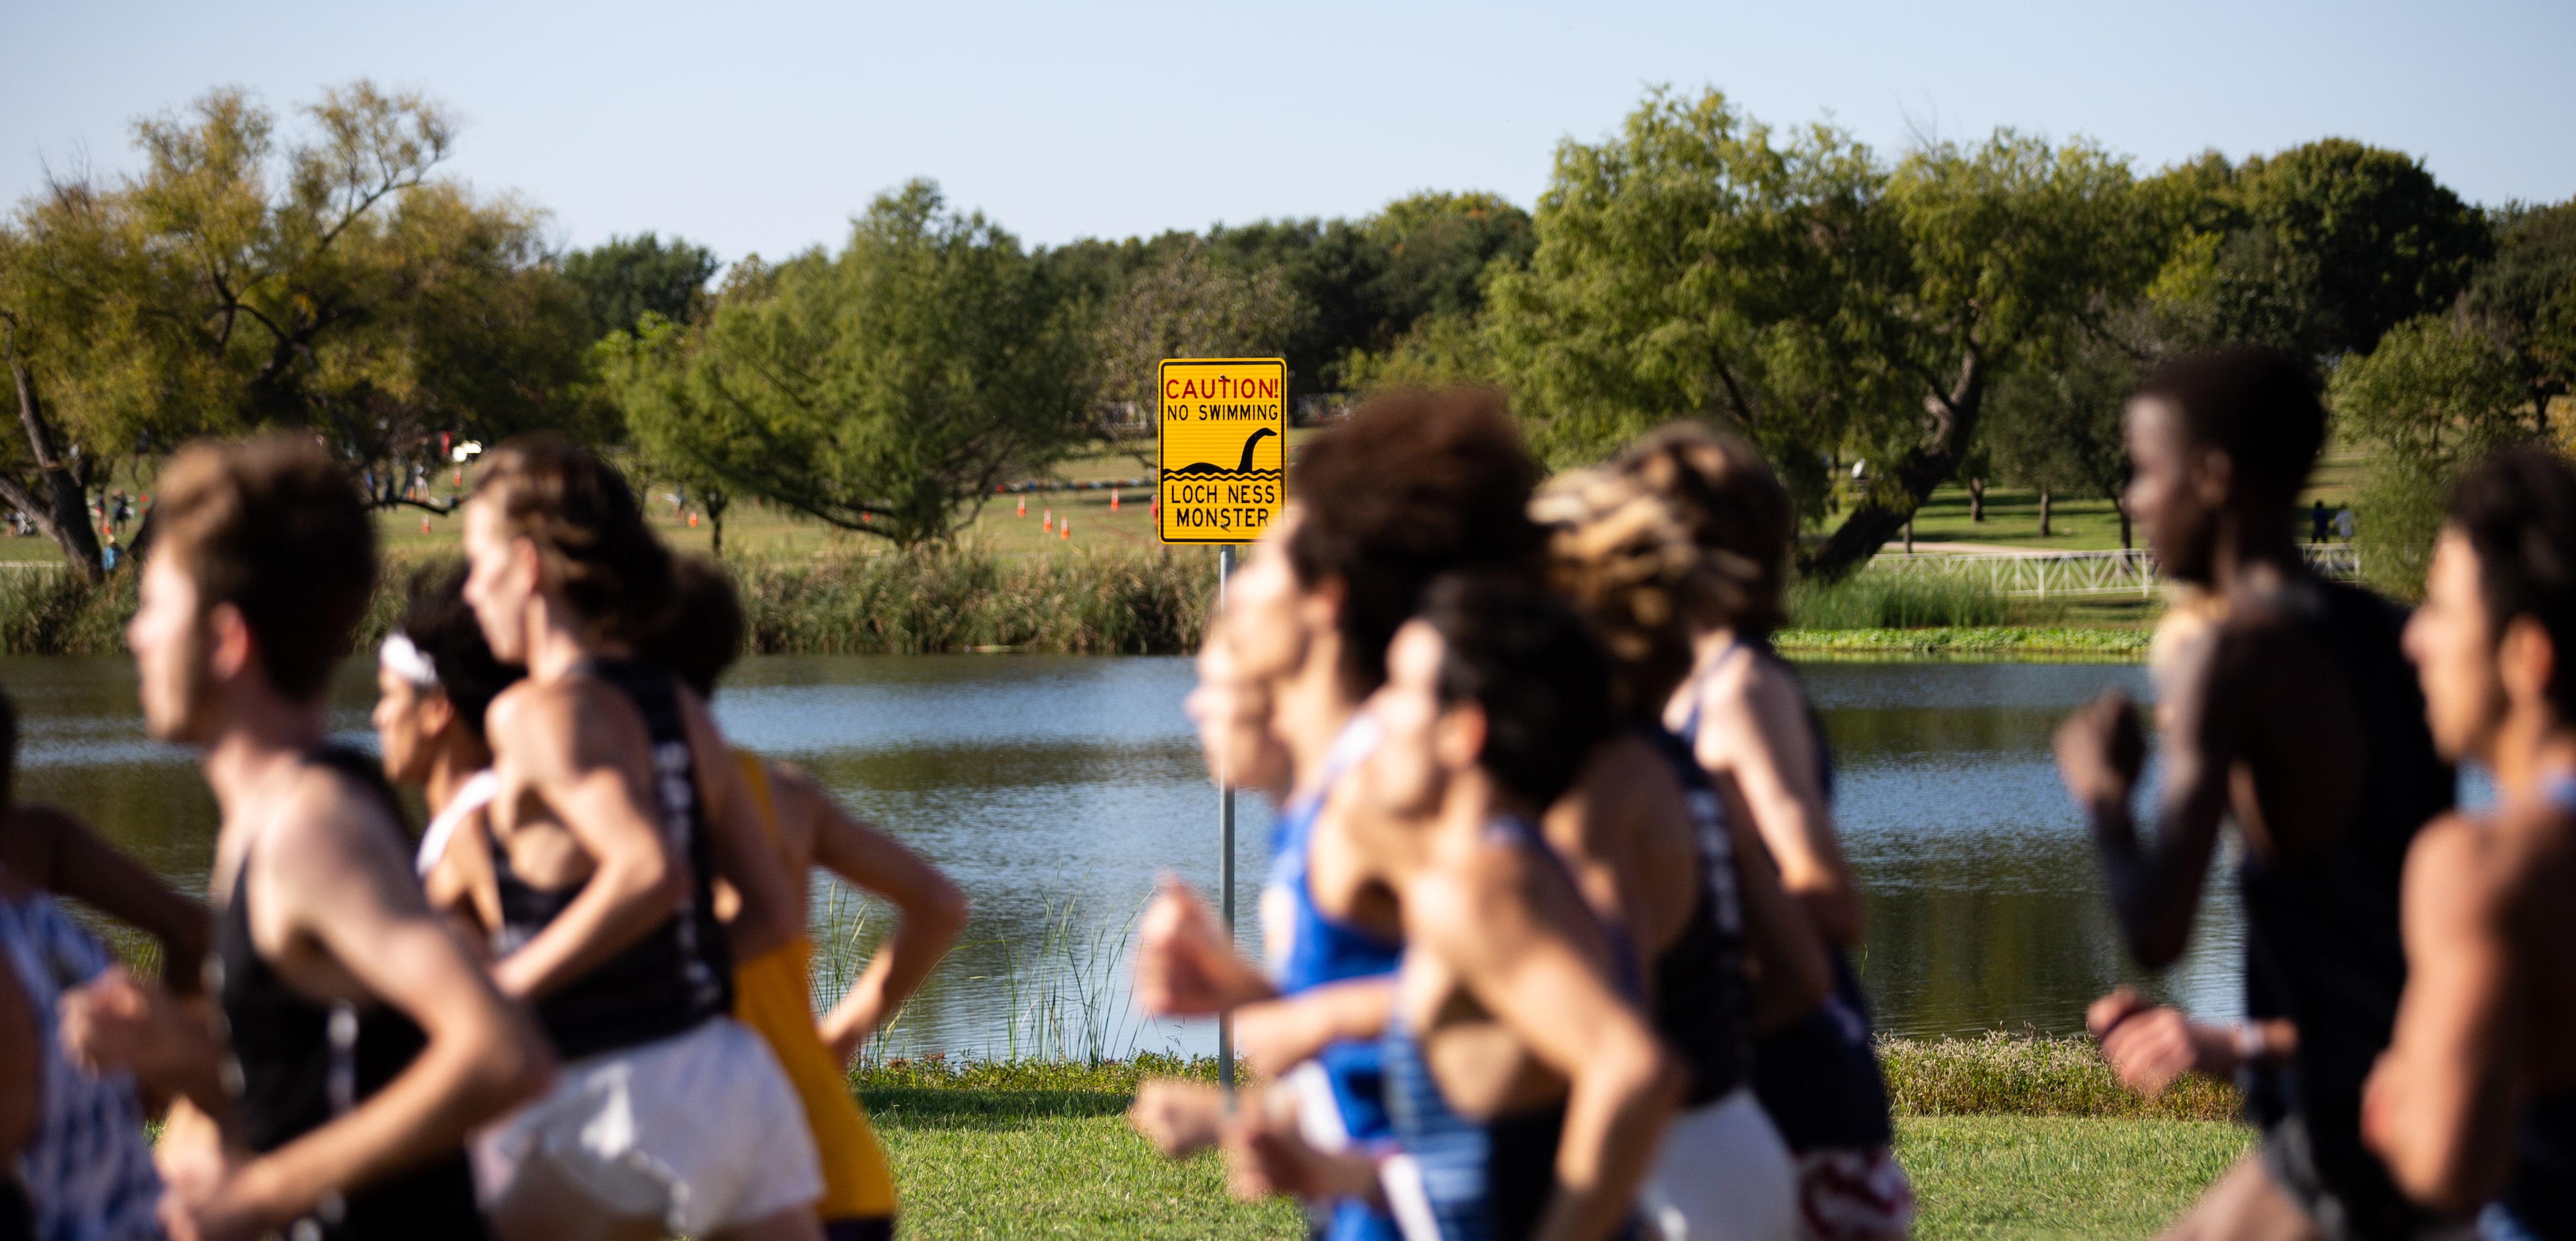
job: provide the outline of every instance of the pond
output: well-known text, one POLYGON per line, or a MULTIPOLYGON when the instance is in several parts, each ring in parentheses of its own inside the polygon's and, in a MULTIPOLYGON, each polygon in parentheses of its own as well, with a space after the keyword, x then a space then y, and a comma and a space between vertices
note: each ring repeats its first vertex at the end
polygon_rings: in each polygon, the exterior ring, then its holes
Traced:
MULTIPOLYGON (((877 1049, 884 1054, 1106 1054, 1213 1050, 1211 1026, 1146 1021, 1129 1006, 1125 963, 1135 916, 1161 869, 1212 892, 1217 868, 1217 805, 1180 706, 1191 672, 1183 658, 957 657, 759 657, 740 665, 717 698, 718 717, 738 745, 805 765, 849 805, 949 871, 976 903, 964 941, 877 1049)), ((2161 977, 2144 977, 2117 945, 2084 829, 2048 759, 2048 735, 2063 712, 2110 685, 2147 697, 2145 670, 2134 666, 1955 663, 1815 663, 1804 669, 1839 760, 1838 814, 1868 902, 1868 943, 1855 957, 1884 1030, 1911 1035, 2080 1029, 2083 1004, 2115 982, 2134 981, 2212 1015, 2235 1011, 2240 928, 2231 882, 2214 881, 2190 953, 2161 977)), ((187 752, 151 743, 141 730, 130 660, 20 657, 0 661, 0 675, 23 712, 20 795, 69 805, 189 890, 202 890, 211 855, 215 808, 187 752)), ((817 880, 818 991, 848 977, 887 925, 885 910, 817 880)), ((1242 934, 1252 936, 1250 894, 1263 870, 1268 806, 1244 795, 1237 832, 1242 934)), ((336 687, 332 729, 346 741, 370 745, 371 670, 353 665, 336 687)))

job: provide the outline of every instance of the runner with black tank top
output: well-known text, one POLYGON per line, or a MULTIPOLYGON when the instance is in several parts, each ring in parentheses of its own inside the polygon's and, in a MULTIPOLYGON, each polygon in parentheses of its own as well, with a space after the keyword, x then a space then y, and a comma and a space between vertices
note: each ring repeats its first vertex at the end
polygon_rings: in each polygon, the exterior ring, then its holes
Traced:
POLYGON ((466 1133, 540 1089, 551 1066, 540 1035, 424 903, 389 796, 372 763, 324 749, 326 689, 372 592, 374 528, 353 484, 307 436, 188 447, 160 473, 155 554, 143 563, 139 607, 124 636, 135 657, 145 724, 157 739, 193 746, 222 816, 213 871, 217 1023, 130 978, 104 977, 65 1009, 66 1025, 80 1024, 82 1055, 100 1068, 125 1067, 190 1104, 174 1108, 155 1155, 174 1172, 160 1212, 176 1232, 222 1236, 450 1237, 481 1232, 458 1152, 466 1133), (231 1131, 214 1135, 203 1116, 225 1117, 231 1131))
MULTIPOLYGON (((383 1005, 313 1001, 288 984, 257 950, 251 932, 253 894, 245 881, 251 863, 246 850, 220 918, 207 982, 222 1011, 231 1051, 225 1077, 235 1085, 237 1114, 246 1146, 264 1155, 346 1114, 398 1077, 427 1045, 419 1025, 383 1005)), ((466 1157, 462 1148, 348 1195, 332 1195, 287 1230, 292 1238, 469 1238, 487 1236, 466 1157)), ((373 758, 342 747, 313 750, 308 761, 350 780, 379 803, 386 823, 398 822, 396 803, 373 758)))
POLYGON ((528 1002, 566 1063, 547 1095, 478 1135, 472 1151, 486 1208, 505 1241, 574 1241, 655 1231, 727 1241, 820 1241, 814 1206, 824 1187, 802 1107, 769 1047, 730 1015, 735 952, 760 953, 793 939, 791 881, 707 709, 666 669, 631 658, 638 644, 655 638, 675 595, 672 556, 647 526, 624 478, 594 454, 553 435, 509 440, 486 455, 465 512, 466 598, 494 659, 526 666, 529 675, 496 697, 486 717, 499 787, 486 813, 498 925, 493 973, 503 992, 528 1002), (712 883, 721 876, 741 898, 730 926, 718 922, 712 883))
POLYGON ((2458 483, 2427 576, 2425 601, 2408 621, 2403 646, 2415 665, 2434 745, 2444 758, 2474 763, 2494 775, 2498 796, 2490 809, 2439 816, 2420 831, 2406 858, 2401 899, 2407 978, 2390 1042, 2364 1089, 2362 1131, 2398 1185, 2420 1204, 2454 1216, 2485 1206, 2479 1225, 2487 1241, 2576 1237, 2576 908, 2566 897, 2576 886, 2576 680, 2566 660, 2576 655, 2576 467, 2547 449, 2501 453, 2458 483))
POLYGON ((2453 798, 2455 775, 2434 751, 2416 680, 2399 651, 2403 611, 2359 588, 2320 579, 2302 560, 2288 516, 2324 440, 2327 414, 2303 362, 2271 350, 2241 349, 2176 358, 2149 375, 2127 402, 2125 429, 2133 473, 2122 503, 2140 522, 2164 573, 2197 592, 2158 655, 2161 788, 2151 843, 2141 838, 2132 804, 2147 750, 2137 710, 2115 690, 2069 716, 2054 742, 2061 776, 2090 821, 2110 903, 2130 952, 2150 970, 2173 963, 2188 943, 2223 826, 2233 825, 2243 850, 2236 878, 2245 922, 2245 1020, 2229 1025, 2194 1022, 2123 987, 2093 1004, 2086 1021, 2124 1082, 2152 1095, 2187 1070, 2239 1079, 2249 1117, 2263 1128, 2262 1148, 2212 1185, 2176 1227, 2221 1235, 2321 1235, 2327 1238, 2412 1238, 2442 1223, 2406 1200, 2360 1137, 2362 1083, 2388 1042, 2407 974, 2399 927, 2401 869, 2411 841, 2453 798))

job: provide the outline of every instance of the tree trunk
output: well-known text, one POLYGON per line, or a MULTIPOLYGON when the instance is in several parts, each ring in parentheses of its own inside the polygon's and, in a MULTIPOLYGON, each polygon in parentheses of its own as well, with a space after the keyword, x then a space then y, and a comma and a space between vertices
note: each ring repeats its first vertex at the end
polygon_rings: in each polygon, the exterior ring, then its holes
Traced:
POLYGON ((1936 487, 1956 477, 1979 418, 1987 375, 1981 355, 1973 348, 1962 359, 1959 377, 1948 392, 1927 396, 1924 405, 1936 429, 1930 443, 1916 445, 1886 467, 1883 476, 1905 493, 1901 510, 1874 499, 1863 499, 1817 552, 1801 561, 1803 575, 1837 581, 1873 557, 1929 497, 1936 487))
POLYGON ((2126 508, 2124 498, 2114 497, 2114 503, 2120 526, 2121 547, 2125 551, 2132 550, 2132 529, 2131 518, 2126 508))
POLYGON ((1914 519, 1910 514, 1906 519, 1903 533, 1905 553, 1910 556, 1914 551, 1914 519))
POLYGON ((1984 519, 1983 504, 1985 481, 1982 477, 1972 477, 1966 482, 1971 504, 1971 523, 1982 523, 1984 519))
POLYGON ((2052 536, 2052 492, 2044 486, 2039 492, 2039 535, 2044 538, 2052 536))
POLYGON ((34 382, 23 364, 12 358, 10 367, 18 400, 20 420, 33 459, 44 481, 44 494, 33 494, 15 479, 0 478, 0 499, 22 510, 61 547, 67 564, 93 582, 103 574, 96 530, 90 526, 85 472, 76 461, 66 461, 56 450, 53 433, 43 413, 34 382))
POLYGON ((702 501, 707 513, 711 530, 711 554, 716 559, 721 560, 723 556, 722 535, 724 514, 729 505, 729 499, 721 492, 710 490, 703 494, 702 501))

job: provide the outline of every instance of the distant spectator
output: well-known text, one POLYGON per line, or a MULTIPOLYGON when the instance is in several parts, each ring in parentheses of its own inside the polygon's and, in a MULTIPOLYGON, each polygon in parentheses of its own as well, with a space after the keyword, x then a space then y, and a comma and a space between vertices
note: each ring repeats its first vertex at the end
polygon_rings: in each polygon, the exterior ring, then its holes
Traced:
POLYGON ((2311 544, 2323 544, 2328 539, 2330 518, 2329 512, 2320 497, 2313 501, 2311 513, 2311 544))
POLYGON ((2356 519, 2353 510, 2348 505, 2338 510, 2334 518, 2335 527, 2340 540, 2349 544, 2355 535, 2356 519))

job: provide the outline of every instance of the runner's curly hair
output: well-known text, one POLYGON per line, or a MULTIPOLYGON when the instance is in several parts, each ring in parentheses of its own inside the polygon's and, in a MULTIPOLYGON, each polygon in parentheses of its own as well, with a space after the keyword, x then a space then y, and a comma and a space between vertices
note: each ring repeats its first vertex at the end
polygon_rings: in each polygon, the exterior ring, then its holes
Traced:
POLYGON ((1531 505, 1532 518, 1550 531, 1550 580, 1583 611, 1619 668, 1616 701, 1623 713, 1654 717, 1691 665, 1693 632, 1724 626, 1757 640, 1782 624, 1788 553, 1796 530, 1794 505, 1756 449, 1741 439, 1692 423, 1676 423, 1644 436, 1607 467, 1567 472, 1550 481, 1531 505))

